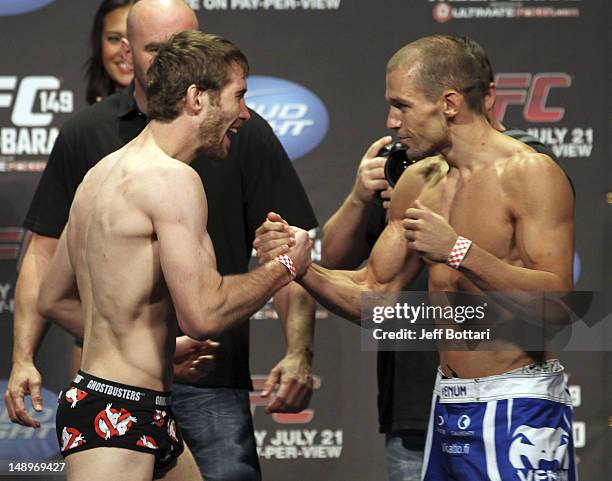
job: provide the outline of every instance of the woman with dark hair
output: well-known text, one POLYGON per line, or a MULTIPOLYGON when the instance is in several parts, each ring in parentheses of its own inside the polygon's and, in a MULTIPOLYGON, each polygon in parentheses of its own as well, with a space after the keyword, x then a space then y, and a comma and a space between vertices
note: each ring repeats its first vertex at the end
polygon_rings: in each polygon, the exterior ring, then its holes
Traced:
POLYGON ((86 76, 87 82, 86 99, 89 104, 95 103, 102 98, 115 92, 128 85, 133 79, 133 68, 125 62, 121 50, 121 39, 126 36, 126 21, 129 9, 136 0, 103 0, 96 13, 90 36, 90 56, 86 63, 86 76))

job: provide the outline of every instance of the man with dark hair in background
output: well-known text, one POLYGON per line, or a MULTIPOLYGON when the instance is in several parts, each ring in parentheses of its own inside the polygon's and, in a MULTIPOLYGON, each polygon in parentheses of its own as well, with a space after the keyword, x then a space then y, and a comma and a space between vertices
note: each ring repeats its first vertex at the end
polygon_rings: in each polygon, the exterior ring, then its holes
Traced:
MULTIPOLYGON (((387 64, 388 127, 397 130, 398 139, 406 147, 408 159, 418 161, 404 172, 391 199, 389 222, 372 251, 367 266, 360 271, 329 271, 313 264, 300 282, 327 307, 359 324, 363 291, 385 292, 406 290, 425 265, 429 273, 429 290, 477 294, 492 291, 506 291, 505 299, 487 300, 499 320, 515 323, 514 309, 533 293, 551 292, 566 293, 572 289, 573 227, 573 199, 571 185, 562 170, 548 157, 493 129, 484 112, 489 79, 481 77, 482 67, 466 50, 462 38, 441 35, 423 38, 399 50, 387 64)), ((575 479, 570 398, 562 365, 544 350, 528 351, 512 340, 494 340, 483 350, 440 350, 440 367, 434 391, 434 404, 429 421, 423 473, 424 480, 525 479, 541 474, 556 479, 575 479)), ((269 230, 288 232, 281 219, 271 214, 255 239, 262 262, 277 246, 263 239, 269 230)), ((413 384, 410 372, 404 376, 404 383, 413 384)))
MULTIPOLYGON (((385 453, 389 481, 412 481, 420 478, 426 431, 431 402, 430 392, 435 380, 435 372, 438 362, 438 353, 427 351, 381 351, 377 353, 378 400, 379 430, 385 434, 385 453)), ((386 159, 378 156, 380 149, 392 139, 387 136, 372 144, 360 162, 354 187, 341 206, 324 225, 322 231, 322 249, 321 266, 338 269, 354 269, 370 256, 371 250, 387 224, 387 211, 393 190, 385 179, 384 166, 386 159)), ((474 59, 479 71, 475 82, 486 82, 488 86, 483 104, 490 122, 495 129, 524 143, 557 161, 551 149, 522 130, 516 129, 507 130, 496 118, 493 110, 496 94, 493 72, 489 59, 481 45, 469 37, 450 36, 474 59)), ((428 273, 424 270, 410 285, 411 291, 427 291, 428 273)))
POLYGON ((172 380, 172 361, 178 328, 194 339, 206 339, 242 322, 310 263, 311 242, 305 231, 287 254, 249 273, 223 277, 217 272, 214 249, 206 228, 208 208, 201 180, 189 164, 201 153, 223 162, 230 148, 229 131, 237 131, 250 116, 244 101, 248 63, 242 52, 232 43, 220 37, 195 31, 184 31, 162 44, 149 72, 147 92, 150 123, 133 141, 99 161, 86 175, 75 194, 68 221, 42 283, 38 303, 40 312, 68 328, 72 335, 85 334, 81 368, 65 395, 60 394, 56 419, 57 434, 63 456, 67 458, 69 480, 144 480, 158 478, 169 480, 202 479, 191 453, 184 449, 181 433, 173 417, 169 390, 172 380), (126 466, 130 468, 119 473, 117 468, 126 466))
MULTIPOLYGON (((123 44, 134 66, 135 78, 133 85, 74 116, 63 127, 52 152, 24 224, 34 235, 26 253, 17 284, 14 329, 13 367, 5 399, 12 421, 35 427, 37 423, 25 412, 24 397, 31 393, 34 409, 42 410, 40 391, 41 377, 34 364, 34 357, 48 324, 36 312, 35 307, 41 277, 57 245, 57 240, 67 220, 74 192, 88 170, 103 157, 123 146, 139 134, 147 123, 146 73, 159 45, 177 32, 198 28, 197 16, 183 0, 139 0, 131 10, 128 20, 128 39, 123 44)), ((309 229, 316 227, 316 220, 301 183, 283 148, 269 126, 259 115, 250 110, 250 118, 232 139, 228 157, 224 162, 216 162, 202 155, 191 164, 204 183, 209 206, 208 228, 215 250, 218 269, 222 275, 247 273, 255 231, 270 210, 277 210, 294 224, 309 229)), ((214 371, 195 382, 177 379, 172 389, 174 413, 203 474, 209 480, 259 480, 261 476, 255 443, 248 391, 252 388, 249 369, 249 325, 244 323, 219 337, 220 346, 215 354, 217 360, 214 371)), ((276 397, 267 406, 268 412, 297 412, 307 406, 312 392, 311 370, 314 321, 314 302, 297 283, 290 283, 275 296, 275 304, 286 334, 287 354, 271 371, 263 394, 269 395, 276 382, 280 384, 276 397)))

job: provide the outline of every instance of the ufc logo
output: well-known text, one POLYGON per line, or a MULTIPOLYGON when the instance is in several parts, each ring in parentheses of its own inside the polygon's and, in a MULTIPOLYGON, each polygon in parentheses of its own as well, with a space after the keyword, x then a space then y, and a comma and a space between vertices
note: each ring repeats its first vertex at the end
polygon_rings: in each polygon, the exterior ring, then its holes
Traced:
POLYGON ((27 76, 23 78, 17 88, 18 76, 0 76, 0 93, 0 108, 10 108, 12 104, 11 122, 18 127, 39 127, 51 125, 54 113, 69 113, 73 111, 73 92, 68 90, 60 90, 60 80, 53 76, 27 76), (40 113, 36 111, 37 100, 39 104, 40 113))
POLYGON ((569 88, 572 83, 571 77, 566 73, 555 73, 547 72, 533 75, 529 73, 501 73, 496 75, 495 79, 497 91, 494 113, 497 119, 502 123, 509 105, 523 105, 523 116, 526 121, 534 123, 549 123, 558 122, 563 119, 565 111, 564 107, 554 107, 546 105, 551 90, 555 88, 569 88))
POLYGON ((22 242, 24 238, 25 230, 19 227, 2 227, 0 230, 0 260, 14 260, 18 259, 22 242))
MULTIPOLYGON (((314 410, 310 409, 306 409, 298 413, 272 413, 272 417, 274 421, 280 424, 307 424, 314 418, 314 410)), ((254 391, 250 393, 250 398, 251 414, 254 415, 257 406, 266 406, 270 401, 270 396, 263 398, 261 396, 267 376, 263 375, 253 375, 252 380, 254 388, 254 391)), ((313 375, 313 389, 318 390, 321 385, 321 379, 318 375, 313 375)))

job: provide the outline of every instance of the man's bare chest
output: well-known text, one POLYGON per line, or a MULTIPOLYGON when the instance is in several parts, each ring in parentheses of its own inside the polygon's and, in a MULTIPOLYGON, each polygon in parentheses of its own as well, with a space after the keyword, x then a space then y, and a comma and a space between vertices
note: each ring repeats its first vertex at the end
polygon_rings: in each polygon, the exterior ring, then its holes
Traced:
POLYGON ((514 246, 514 222, 512 214, 511 203, 504 191, 500 181, 492 168, 487 172, 477 173, 467 178, 461 178, 457 175, 450 174, 443 177, 436 182, 426 184, 419 197, 425 205, 445 218, 458 234, 471 240, 487 251, 501 259, 509 258, 514 246))

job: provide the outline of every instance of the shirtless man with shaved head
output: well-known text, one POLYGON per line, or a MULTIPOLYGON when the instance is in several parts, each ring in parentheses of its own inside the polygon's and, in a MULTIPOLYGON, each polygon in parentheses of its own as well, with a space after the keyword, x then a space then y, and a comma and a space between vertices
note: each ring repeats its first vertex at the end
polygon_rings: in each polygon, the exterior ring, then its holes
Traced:
MULTIPOLYGON (((483 103, 490 79, 479 78, 475 58, 463 49, 456 37, 440 35, 422 38, 400 49, 388 62, 386 76, 386 97, 390 106, 386 126, 396 130, 399 141, 406 146, 408 158, 417 162, 404 172, 392 197, 389 223, 372 250, 367 267, 357 272, 331 271, 313 264, 300 281, 324 306, 360 324, 362 291, 403 291, 425 266, 429 273, 429 290, 482 294, 499 290, 506 294, 499 305, 489 298, 490 307, 514 323, 513 308, 522 307, 534 292, 566 293, 572 290, 573 228, 573 198, 571 186, 563 171, 548 157, 495 130, 488 121, 483 103)), ((571 402, 562 365, 546 351, 532 352, 505 338, 492 341, 485 349, 441 350, 422 476, 426 480, 525 480, 547 475, 549 479, 575 480, 571 402)), ((292 232, 281 218, 272 213, 259 231, 256 245, 262 262, 282 251, 292 232), (272 231, 285 232, 287 237, 272 240, 272 231)))
POLYGON ((68 460, 68 480, 94 480, 201 479, 196 463, 185 447, 171 408, 169 392, 172 380, 172 363, 177 327, 193 338, 203 340, 217 335, 245 319, 305 268, 310 261, 311 242, 304 231, 288 253, 248 274, 222 277, 217 271, 214 249, 206 229, 207 204, 203 186, 196 172, 189 165, 199 153, 223 160, 230 149, 229 131, 237 131, 250 117, 244 101, 248 64, 240 49, 225 39, 196 31, 185 31, 158 45, 159 51, 148 73, 147 93, 149 124, 137 138, 93 166, 77 190, 67 224, 40 290, 39 309, 43 315, 54 317, 70 314, 61 307, 67 300, 72 307, 78 294, 85 325, 84 345, 81 369, 69 389, 71 396, 60 395, 56 423, 62 453, 68 460))

